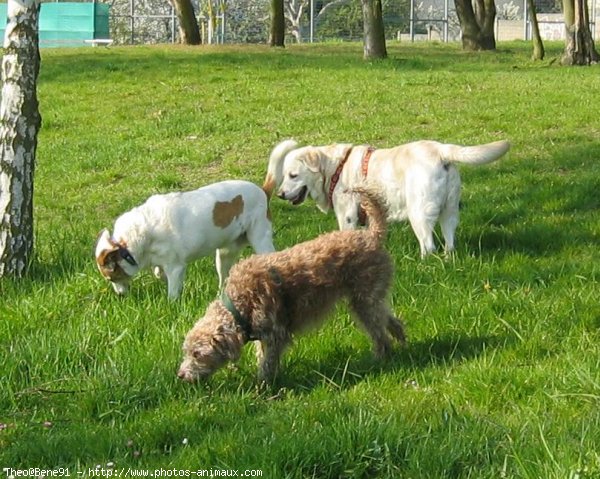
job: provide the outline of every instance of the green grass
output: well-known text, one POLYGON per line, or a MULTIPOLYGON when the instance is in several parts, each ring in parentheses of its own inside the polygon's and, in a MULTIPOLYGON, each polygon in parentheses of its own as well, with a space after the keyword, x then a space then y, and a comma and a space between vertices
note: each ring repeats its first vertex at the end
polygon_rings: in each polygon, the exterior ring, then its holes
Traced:
MULTIPOLYGON (((0 425, 0 467, 69 467, 71 475, 112 461, 116 467, 263 470, 263 477, 542 478, 600 478, 600 289, 598 284, 600 257, 600 107, 594 96, 600 86, 600 68, 559 68, 550 61, 531 64, 529 44, 500 44, 498 53, 464 53, 455 45, 389 44, 389 61, 364 63, 359 44, 295 46, 278 51, 256 46, 195 48, 165 46, 98 49, 43 50, 39 94, 43 125, 40 133, 36 177, 36 254, 29 279, 0 282, 0 425), (191 266, 181 301, 168 303, 165 287, 147 273, 135 279, 130 296, 118 298, 96 270, 92 255, 96 235, 119 215, 153 193, 192 188, 229 177, 261 182, 271 147, 288 136, 312 144, 346 141, 386 146, 423 138, 467 144, 509 139, 513 146, 508 158, 481 168, 462 167, 463 196, 456 257, 419 259, 418 243, 406 223, 391 226, 387 244, 397 267, 391 299, 394 310, 405 318, 410 344, 383 364, 371 358, 368 339, 354 326, 343 304, 325 327, 299 339, 287 353, 276 386, 268 391, 256 389, 256 371, 250 346, 236 368, 221 370, 207 383, 189 387, 175 378, 183 336, 218 291, 212 257, 191 266)), ((295 209, 274 198, 272 204, 278 249, 335 229, 334 217, 322 215, 310 201, 295 209)), ((549 44, 549 58, 558 56, 562 45, 549 44)))

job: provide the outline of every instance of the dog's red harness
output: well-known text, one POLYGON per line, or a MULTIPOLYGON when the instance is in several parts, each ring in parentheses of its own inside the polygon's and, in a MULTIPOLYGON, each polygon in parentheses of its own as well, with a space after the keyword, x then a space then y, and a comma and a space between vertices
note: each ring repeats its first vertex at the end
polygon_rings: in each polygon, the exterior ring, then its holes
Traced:
MULTIPOLYGON (((368 174, 368 168, 371 155, 376 148, 369 146, 366 151, 361 161, 361 171, 364 179, 366 179, 368 174)), ((359 225, 363 226, 366 225, 366 214, 363 208, 359 205, 358 212, 358 219, 359 225)))
MULTIPOLYGON (((341 175, 343 169, 352 151, 353 147, 350 147, 342 160, 339 164, 331 178, 328 195, 329 203, 333 210, 333 201, 332 199, 333 193, 341 175)), ((364 178, 367 178, 369 162, 372 154, 376 147, 368 146, 361 160, 361 171, 364 178)), ((360 225, 366 225, 366 215, 363 209, 359 205, 358 212, 358 220, 360 225)))
POLYGON ((370 146, 369 146, 366 151, 362 159, 361 164, 361 169, 363 176, 365 179, 367 178, 369 162, 372 154, 375 149, 374 147, 370 146))
POLYGON ((332 199, 333 193, 341 175, 343 168, 349 157, 352 151, 353 147, 350 147, 336 169, 335 173, 331 177, 329 189, 328 196, 329 203, 333 210, 333 203, 332 199))

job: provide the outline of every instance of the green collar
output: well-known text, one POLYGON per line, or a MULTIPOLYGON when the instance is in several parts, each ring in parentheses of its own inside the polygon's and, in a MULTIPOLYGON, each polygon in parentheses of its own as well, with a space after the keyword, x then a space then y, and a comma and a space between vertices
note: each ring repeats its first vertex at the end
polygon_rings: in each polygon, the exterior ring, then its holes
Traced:
POLYGON ((252 333, 252 329, 250 320, 246 317, 244 317, 234 305, 230 297, 223 291, 221 295, 221 300, 224 306, 232 315, 236 323, 241 329, 243 333, 245 341, 254 340, 260 339, 252 333))

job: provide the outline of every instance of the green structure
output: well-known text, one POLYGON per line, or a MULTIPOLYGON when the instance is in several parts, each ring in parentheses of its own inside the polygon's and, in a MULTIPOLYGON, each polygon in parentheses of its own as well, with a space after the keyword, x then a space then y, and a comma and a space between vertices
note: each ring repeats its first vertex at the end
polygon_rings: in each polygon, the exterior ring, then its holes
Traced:
MULTIPOLYGON (((84 40, 109 39, 109 5, 95 2, 54 2, 41 4, 39 24, 39 47, 50 47, 83 46, 87 44, 84 40)), ((0 18, 7 18, 7 6, 4 2, 0 7, 0 18)), ((1 25, 0 33, 4 39, 6 20, 1 25)))

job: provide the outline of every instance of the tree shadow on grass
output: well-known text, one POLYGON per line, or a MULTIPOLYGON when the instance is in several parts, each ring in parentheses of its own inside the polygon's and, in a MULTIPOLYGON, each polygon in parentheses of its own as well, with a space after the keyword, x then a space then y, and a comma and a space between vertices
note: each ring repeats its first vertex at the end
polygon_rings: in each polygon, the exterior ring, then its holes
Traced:
POLYGON ((88 270, 85 259, 79 256, 66 256, 59 258, 54 258, 50 261, 41 259, 35 256, 30 263, 25 275, 19 278, 13 278, 5 277, 0 285, 0 292, 5 292, 14 291, 20 296, 30 295, 42 288, 50 285, 63 283, 78 273, 85 275, 88 270))
MULTIPOLYGON (((452 71, 471 70, 478 57, 465 55, 461 50, 444 45, 436 45, 429 48, 418 48, 404 46, 390 49, 388 59, 383 62, 364 63, 361 43, 350 43, 345 45, 298 46, 282 51, 256 46, 229 46, 218 49, 195 48, 178 50, 165 47, 143 47, 137 51, 126 47, 119 47, 100 52, 82 49, 78 52, 76 62, 71 54, 62 52, 44 58, 40 81, 67 83, 100 78, 114 78, 119 79, 119 75, 151 78, 168 64, 169 70, 195 72, 192 77, 208 72, 213 75, 221 71, 225 77, 240 68, 254 68, 261 72, 280 72, 286 69, 325 71, 332 70, 336 71, 372 69, 396 72, 425 71, 452 71)), ((505 70, 512 67, 514 56, 511 51, 502 51, 493 56, 493 61, 488 62, 486 69, 505 70)))
POLYGON ((503 255, 508 253, 519 252, 531 256, 560 252, 566 248, 587 247, 598 242, 598 235, 593 229, 594 217, 600 209, 597 159, 600 155, 600 145, 586 143, 582 137, 577 145, 558 152, 551 161, 545 162, 519 174, 518 180, 523 186, 519 189, 492 193, 495 197, 490 202, 499 202, 500 208, 491 218, 490 209, 467 205, 465 209, 472 207, 470 223, 482 225, 479 234, 467 236, 463 241, 469 249, 503 255))
POLYGON ((575 246, 585 247, 597 243, 597 238, 591 231, 574 231, 574 226, 570 221, 555 225, 551 225, 544 221, 540 221, 510 229, 500 228, 487 228, 477 237, 466 238, 464 242, 468 251, 478 251, 487 255, 492 254, 496 257, 503 257, 517 252, 529 256, 541 256, 562 251, 567 247, 571 248, 575 246))

